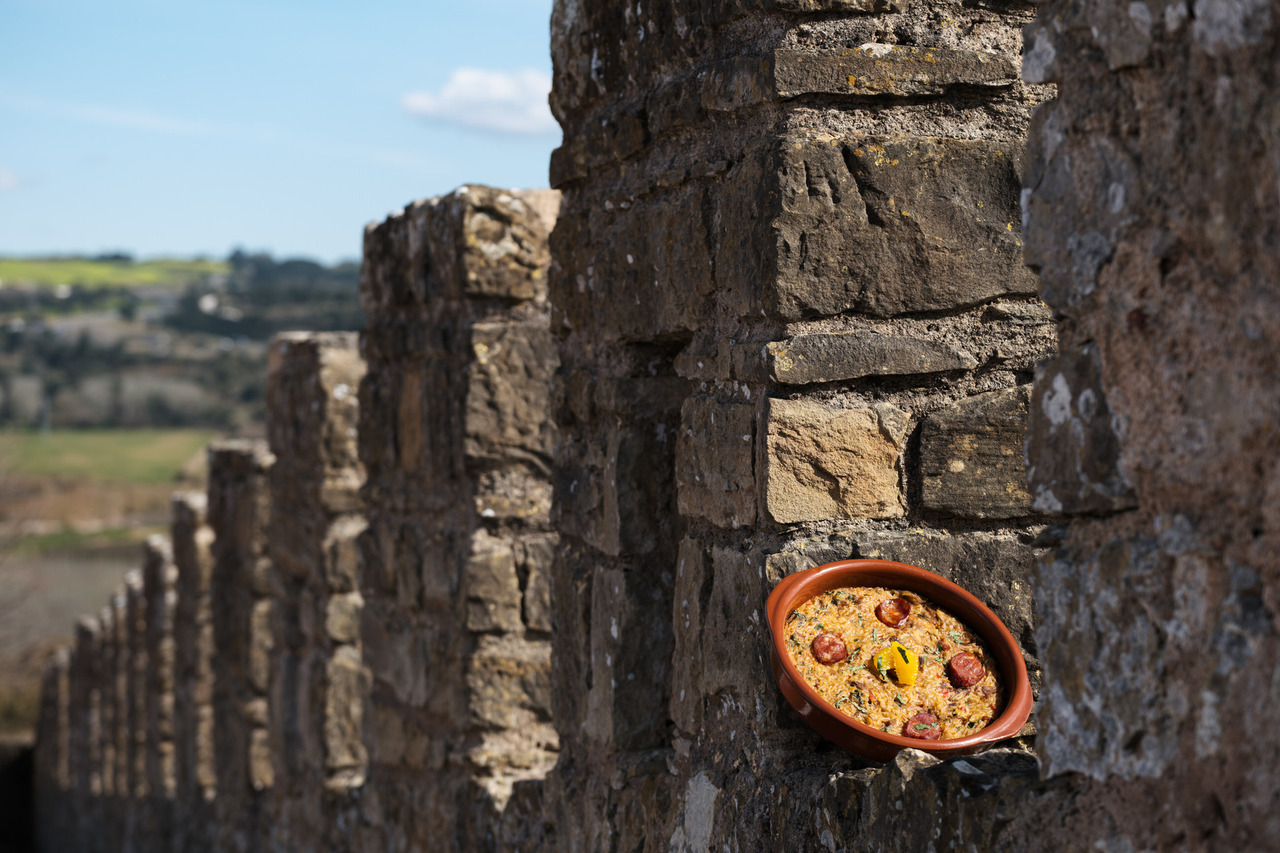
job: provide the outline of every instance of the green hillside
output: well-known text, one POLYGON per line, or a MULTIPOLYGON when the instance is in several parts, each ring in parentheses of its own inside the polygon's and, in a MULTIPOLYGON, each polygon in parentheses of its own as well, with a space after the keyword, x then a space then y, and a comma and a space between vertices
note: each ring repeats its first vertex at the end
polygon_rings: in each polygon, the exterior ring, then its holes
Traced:
POLYGON ((0 280, 6 284, 21 284, 29 286, 54 287, 61 285, 78 285, 85 288, 112 288, 159 285, 180 289, 199 281, 209 274, 226 274, 230 268, 226 260, 194 260, 164 259, 133 261, 126 258, 88 258, 80 257, 24 258, 0 257, 0 280))

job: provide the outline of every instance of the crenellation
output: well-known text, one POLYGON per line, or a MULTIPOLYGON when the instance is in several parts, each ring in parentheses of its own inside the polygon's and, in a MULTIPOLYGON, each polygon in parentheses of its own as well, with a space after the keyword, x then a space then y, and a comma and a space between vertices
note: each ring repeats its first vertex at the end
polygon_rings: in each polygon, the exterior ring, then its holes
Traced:
POLYGON ((360 388, 360 458, 368 475, 361 493, 368 525, 356 542, 361 575, 359 634, 370 679, 364 731, 369 770, 362 792, 369 845, 382 844, 389 829, 367 818, 373 807, 407 816, 395 829, 407 847, 501 846, 489 828, 505 814, 517 785, 523 785, 519 803, 541 802, 532 791, 555 761, 557 738, 550 721, 547 582, 553 541, 549 527, 555 431, 549 413, 555 349, 546 306, 547 236, 559 205, 557 192, 509 191, 473 186, 418 203, 367 230, 362 290, 369 323, 360 343, 369 367, 360 388))
POLYGON ((269 763, 263 764, 262 741, 266 733, 266 716, 256 709, 266 698, 260 687, 265 687, 264 653, 274 646, 269 621, 260 615, 271 606, 269 576, 266 530, 270 515, 269 471, 275 460, 264 441, 230 440, 214 443, 209 450, 208 524, 213 529, 211 591, 218 604, 213 609, 213 723, 216 789, 210 847, 217 850, 244 851, 256 848, 268 823, 266 790, 272 780, 269 763), (256 686, 251 672, 256 649, 259 661, 256 686))
POLYGON ((288 333, 277 336, 271 346, 267 381, 268 443, 274 459, 268 476, 271 506, 288 507, 288 512, 273 513, 267 524, 266 584, 271 594, 257 603, 253 616, 255 634, 267 638, 252 654, 250 676, 260 695, 252 709, 261 726, 250 745, 252 770, 259 788, 270 789, 271 835, 279 843, 317 846, 327 843, 325 814, 335 797, 363 783, 367 756, 360 735, 369 678, 361 662, 359 569, 354 546, 365 528, 358 491, 365 477, 357 454, 356 427, 359 417, 359 386, 366 370, 354 333, 288 333))

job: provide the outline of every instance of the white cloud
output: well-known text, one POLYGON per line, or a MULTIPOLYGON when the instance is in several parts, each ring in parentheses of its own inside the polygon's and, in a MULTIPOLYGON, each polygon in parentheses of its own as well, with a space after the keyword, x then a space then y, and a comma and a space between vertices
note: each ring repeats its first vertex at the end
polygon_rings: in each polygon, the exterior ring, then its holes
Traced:
POLYGON ((531 69, 510 73, 471 68, 459 68, 454 70, 438 93, 415 92, 405 95, 401 103, 408 112, 431 119, 476 129, 528 135, 557 132, 558 127, 548 107, 547 98, 551 88, 551 77, 545 73, 531 69))
POLYGON ((7 169, 0 167, 0 192, 15 190, 23 185, 22 180, 15 174, 7 169))

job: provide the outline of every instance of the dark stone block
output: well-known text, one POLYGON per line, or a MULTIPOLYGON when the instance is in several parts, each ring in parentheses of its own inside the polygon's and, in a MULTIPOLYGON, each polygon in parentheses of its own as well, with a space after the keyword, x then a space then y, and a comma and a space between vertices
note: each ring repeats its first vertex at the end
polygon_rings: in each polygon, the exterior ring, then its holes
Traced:
POLYGON ((1019 142, 918 138, 793 138, 784 146, 779 174, 781 212, 774 221, 777 254, 776 277, 768 303, 770 312, 786 320, 853 310, 879 317, 959 308, 1004 295, 1030 295, 1037 292, 1037 277, 1023 266, 1020 226, 1020 191, 1024 148, 1019 142))
POLYGON ((879 44, 866 44, 858 48, 839 50, 780 50, 774 52, 774 84, 776 93, 783 97, 814 93, 896 97, 940 94, 957 84, 985 87, 1009 87, 1017 81, 1019 71, 1008 57, 984 52, 879 44))
POLYGON ((875 375, 908 375, 972 369, 978 365, 976 359, 964 350, 945 344, 908 337, 856 331, 825 334, 800 335, 783 341, 771 342, 765 348, 770 376, 774 381, 796 385, 835 381, 875 375))
POLYGON ((968 398, 925 418, 920 431, 920 447, 923 509, 971 518, 1013 518, 1030 514, 1031 497, 1026 488, 1026 472, 1022 449, 1025 440, 1030 390, 1027 385, 1018 388, 989 392, 968 398))
POLYGON ((680 513, 686 516, 705 518, 718 526, 736 528, 753 524, 756 519, 756 484, 754 470, 755 405, 720 401, 713 397, 690 397, 683 408, 681 428, 677 440, 675 472, 680 513))

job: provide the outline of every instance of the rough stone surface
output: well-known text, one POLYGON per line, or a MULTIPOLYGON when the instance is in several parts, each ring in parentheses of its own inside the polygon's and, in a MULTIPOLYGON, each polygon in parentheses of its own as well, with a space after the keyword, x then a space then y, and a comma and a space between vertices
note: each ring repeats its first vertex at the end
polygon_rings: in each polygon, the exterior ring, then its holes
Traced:
MULTIPOLYGON (((554 516, 562 541, 552 580, 552 717, 560 735, 560 755, 543 800, 561 850, 896 849, 904 837, 945 847, 966 826, 965 842, 982 846, 996 835, 1033 839, 1025 824, 1000 824, 995 782, 940 791, 944 774, 915 773, 920 807, 940 816, 927 828, 895 810, 904 785, 892 769, 879 772, 826 747, 783 702, 769 676, 762 606, 781 573, 854 554, 858 538, 918 525, 945 541, 957 517, 926 509, 920 496, 919 433, 922 420, 967 398, 1027 383, 1034 363, 1056 343, 1043 312, 992 309, 1031 301, 1038 282, 1021 264, 1020 196, 1029 108, 1045 94, 1017 81, 1013 66, 1031 9, 946 3, 907 7, 870 0, 677 1, 652 8, 564 1, 552 13, 553 109, 566 133, 550 171, 565 200, 553 237, 549 292, 561 363, 554 396, 561 441, 555 460, 554 516)), ((993 552, 1026 578, 1026 557, 1013 551, 1031 521, 1029 508, 1002 521, 989 542, 919 556, 959 565, 993 552)), ((1036 771, 1023 752, 1019 794, 1036 783, 1036 771)), ((1020 635, 1030 637, 1025 585, 1018 610, 1020 635)), ((1021 460, 1021 434, 1006 436, 1001 450, 1021 460)), ((989 595, 1012 594, 1013 586, 991 580, 989 595)))
POLYGON ((837 51, 779 50, 774 55, 775 92, 784 97, 815 93, 868 96, 913 96, 942 94, 955 85, 1001 87, 1014 85, 1018 79, 1018 69, 1009 57, 994 53, 869 43, 859 47, 837 51))
POLYGON ((800 335, 784 341, 770 342, 765 350, 771 378, 779 383, 799 385, 834 381, 881 375, 914 375, 973 369, 978 365, 976 359, 964 350, 948 345, 901 336, 892 336, 871 332, 839 332, 837 333, 800 335))
POLYGON ((774 222, 778 256, 777 288, 769 300, 770 308, 786 319, 831 314, 853 309, 875 316, 953 309, 1005 295, 1035 293, 1036 278, 1022 266, 1018 203, 1025 150, 1018 142, 911 138, 821 136, 786 140, 779 186, 782 210, 774 222))
POLYGON ((828 518, 888 518, 904 515, 904 500, 900 486, 900 456, 905 444, 906 414, 888 405, 875 409, 838 409, 812 401, 770 400, 767 427, 768 461, 767 465, 766 506, 774 522, 790 523, 828 518))
POLYGON ((1026 478, 1034 494, 1034 508, 1041 512, 1064 514, 1103 513, 1131 508, 1137 501, 1120 457, 1124 427, 1114 415, 1102 386, 1098 347, 1088 344, 1057 356, 1038 370, 1031 407, 1026 456, 1035 463, 1028 465, 1026 478))
POLYGON ((1243 4, 1205 0, 1190 5, 1088 4, 1055 1, 1043 5, 1025 68, 1040 79, 1060 81, 1060 97, 1035 115, 1024 209, 1028 262, 1039 266, 1062 339, 1061 353, 1037 375, 1027 453, 1035 506, 1067 517, 1034 582, 1045 676, 1038 748, 1046 776, 1090 779, 1077 806, 1085 830, 1075 840, 1082 847, 1262 849, 1280 827, 1273 806, 1280 784, 1273 761, 1280 739, 1260 717, 1280 696, 1276 616, 1280 593, 1276 499, 1278 438, 1276 257, 1272 246, 1280 212, 1273 93, 1279 19, 1270 3, 1243 4))
MULTIPOLYGON (((550 529, 551 465, 557 434, 549 414, 556 357, 546 301, 549 232, 559 208, 558 192, 510 191, 474 186, 415 204, 366 230, 361 294, 369 318, 361 345, 370 370, 360 384, 359 457, 368 475, 361 492, 368 526, 358 537, 360 637, 368 684, 342 669, 344 690, 367 690, 368 703, 363 722, 344 719, 345 703, 335 699, 326 720, 325 737, 359 735, 368 753, 368 773, 358 780, 357 849, 505 849, 494 830, 540 837, 534 814, 517 827, 502 823, 541 801, 541 780, 554 760, 557 738, 549 723, 550 567, 557 542, 550 529)), ((331 767, 348 767, 335 752, 331 767)))
POLYGON ((1027 489, 1027 471, 1021 449, 1026 440, 1028 412, 1031 394, 1029 385, 1016 388, 980 394, 933 413, 923 420, 920 432, 922 504, 925 509, 970 518, 1016 518, 1028 515, 1031 509, 1031 497, 1027 489))
POLYGON ((676 484, 679 509, 685 516, 702 517, 720 526, 735 528, 754 524, 757 512, 757 497, 754 465, 756 422, 756 405, 707 397, 688 397, 682 409, 681 427, 676 446, 676 484))

